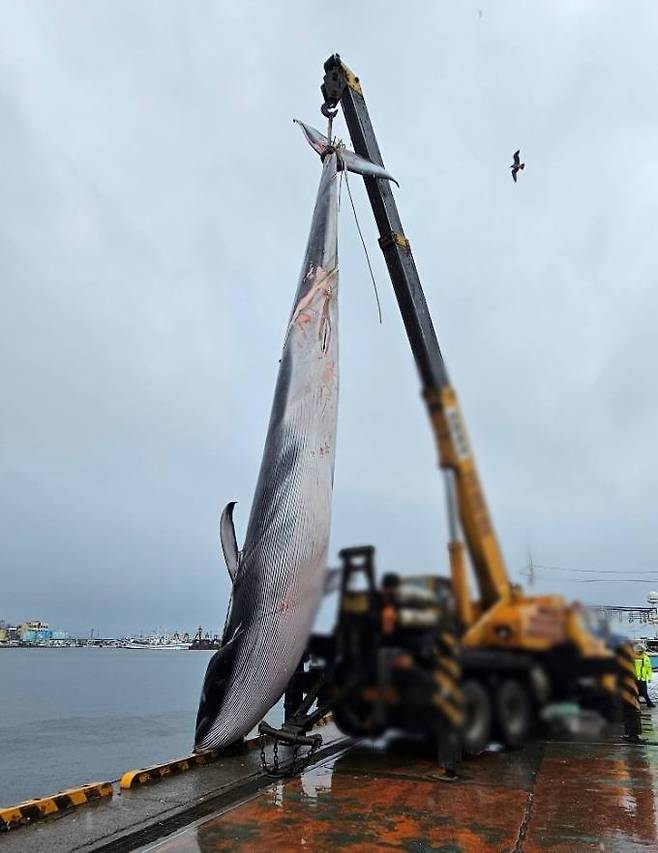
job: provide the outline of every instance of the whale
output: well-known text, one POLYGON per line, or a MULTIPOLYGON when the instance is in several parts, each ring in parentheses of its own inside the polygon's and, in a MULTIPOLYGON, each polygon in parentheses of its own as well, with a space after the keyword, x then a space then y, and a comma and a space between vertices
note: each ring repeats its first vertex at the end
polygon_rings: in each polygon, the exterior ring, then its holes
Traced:
POLYGON ((195 752, 220 749, 247 735, 279 700, 304 653, 326 585, 337 431, 338 383, 338 259, 337 236, 340 172, 345 169, 370 178, 392 180, 388 172, 299 121, 306 138, 322 160, 322 171, 303 262, 286 329, 262 459, 243 545, 239 547, 234 524, 235 501, 228 502, 220 517, 220 543, 233 587, 220 647, 209 662, 203 684, 196 721, 195 752))

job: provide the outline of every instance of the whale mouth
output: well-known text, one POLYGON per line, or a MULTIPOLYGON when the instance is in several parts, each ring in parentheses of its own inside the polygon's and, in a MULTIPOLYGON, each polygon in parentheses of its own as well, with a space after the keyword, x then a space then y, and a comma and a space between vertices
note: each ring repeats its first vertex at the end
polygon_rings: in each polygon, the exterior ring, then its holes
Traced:
POLYGON ((235 649, 233 641, 219 649, 213 656, 208 665, 203 685, 201 698, 197 714, 195 732, 195 751, 208 748, 205 743, 216 724, 223 704, 234 669, 235 659, 235 649))

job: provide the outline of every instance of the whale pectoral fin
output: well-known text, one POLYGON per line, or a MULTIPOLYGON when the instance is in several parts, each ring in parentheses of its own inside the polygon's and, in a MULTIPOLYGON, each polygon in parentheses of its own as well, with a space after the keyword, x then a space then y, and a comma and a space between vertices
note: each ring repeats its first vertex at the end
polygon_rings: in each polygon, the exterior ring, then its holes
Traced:
POLYGON ((227 568, 232 581, 235 582, 239 568, 240 556, 233 521, 233 512, 236 502, 229 502, 224 509, 220 518, 220 539, 223 553, 227 568))
POLYGON ((368 177, 385 179, 394 182, 399 188, 399 183, 384 167, 369 160, 347 149, 339 149, 339 156, 348 171, 368 177))
POLYGON ((201 743, 210 731, 222 707, 229 681, 233 672, 235 659, 233 642, 229 642, 214 654, 208 665, 204 681, 196 720, 195 741, 195 749, 202 749, 201 743))
POLYGON ((297 119, 293 119, 293 122, 299 125, 305 137, 311 146, 320 156, 324 156, 331 148, 331 144, 328 138, 314 128, 304 123, 297 119))

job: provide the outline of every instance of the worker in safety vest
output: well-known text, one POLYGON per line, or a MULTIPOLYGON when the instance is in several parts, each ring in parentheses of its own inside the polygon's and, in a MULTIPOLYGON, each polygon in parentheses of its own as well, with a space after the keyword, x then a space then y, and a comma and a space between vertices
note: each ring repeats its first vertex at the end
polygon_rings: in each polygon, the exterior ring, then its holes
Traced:
POLYGON ((655 706, 648 694, 648 683, 652 678, 652 670, 651 661, 647 653, 645 644, 640 642, 634 646, 635 660, 635 671, 638 688, 639 697, 644 698, 648 708, 654 708, 655 706))

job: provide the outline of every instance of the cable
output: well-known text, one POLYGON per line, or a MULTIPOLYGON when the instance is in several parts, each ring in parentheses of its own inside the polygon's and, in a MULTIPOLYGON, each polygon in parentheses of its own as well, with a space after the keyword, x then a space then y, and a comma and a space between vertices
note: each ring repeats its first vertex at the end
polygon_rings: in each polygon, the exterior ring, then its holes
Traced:
POLYGON ((534 578, 536 579, 548 581, 562 581, 566 583, 585 583, 589 584, 596 583, 638 583, 647 584, 647 579, 631 578, 604 578, 594 579, 556 578, 539 575, 535 575, 534 578))
POLYGON ((571 568, 555 566, 549 566, 537 563, 533 563, 534 568, 538 568, 544 570, 566 572, 601 574, 625 574, 631 570, 634 574, 649 575, 654 575, 658 576, 658 570, 632 570, 626 569, 622 570, 603 570, 589 569, 571 568))
POLYGON ((381 306, 376 283, 365 241, 361 230, 352 196, 348 178, 346 165, 343 160, 343 171, 345 175, 345 181, 358 232, 360 237, 365 254, 368 267, 375 295, 378 313, 379 324, 382 325, 382 315, 381 306))

